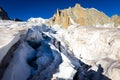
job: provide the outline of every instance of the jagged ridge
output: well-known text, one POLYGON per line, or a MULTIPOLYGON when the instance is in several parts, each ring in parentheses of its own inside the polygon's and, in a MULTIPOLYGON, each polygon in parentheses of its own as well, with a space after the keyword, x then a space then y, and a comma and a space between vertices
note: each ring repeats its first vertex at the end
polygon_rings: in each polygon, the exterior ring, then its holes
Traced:
POLYGON ((68 9, 61 10, 57 10, 55 14, 54 14, 52 18, 50 18, 50 23, 48 24, 55 25, 53 24, 58 24, 65 28, 66 28, 72 24, 79 24, 81 26, 96 26, 94 27, 98 26, 102 26, 108 24, 110 24, 107 26, 118 26, 120 24, 120 20, 118 20, 118 18, 113 19, 112 17, 112 19, 109 17, 104 13, 97 10, 93 8, 85 8, 81 7, 81 6, 80 4, 76 4, 75 7, 71 7, 73 8, 69 7, 68 9))

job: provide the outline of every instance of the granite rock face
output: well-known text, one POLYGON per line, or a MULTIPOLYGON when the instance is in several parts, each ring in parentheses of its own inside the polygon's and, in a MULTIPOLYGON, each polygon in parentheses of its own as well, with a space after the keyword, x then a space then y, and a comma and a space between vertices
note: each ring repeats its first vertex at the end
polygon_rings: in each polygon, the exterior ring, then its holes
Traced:
POLYGON ((81 7, 79 4, 76 4, 75 7, 71 8, 70 6, 68 9, 61 10, 57 10, 57 11, 54 15, 50 20, 50 24, 53 25, 53 24, 57 24, 61 25, 61 26, 66 28, 70 25, 75 23, 80 25, 81 26, 89 26, 104 25, 110 23, 111 23, 111 21, 109 17, 105 14, 104 13, 97 10, 93 8, 89 8, 91 9, 81 7))
POLYGON ((113 15, 115 16, 111 16, 113 17, 111 18, 114 23, 115 28, 116 27, 120 26, 120 16, 116 15, 113 15))
POLYGON ((120 16, 116 15, 113 15, 111 18, 104 13, 97 10, 98 9, 90 8, 84 8, 79 4, 77 4, 73 7, 69 7, 68 9, 60 10, 57 9, 56 13, 54 14, 52 18, 50 18, 49 24, 52 25, 57 24, 64 28, 68 28, 68 26, 76 24, 81 26, 85 26, 100 27, 102 26, 107 27, 119 27, 120 25, 120 16))
POLYGON ((9 18, 7 13, 1 6, 0 8, 0 19, 5 20, 10 20, 10 18, 9 18))

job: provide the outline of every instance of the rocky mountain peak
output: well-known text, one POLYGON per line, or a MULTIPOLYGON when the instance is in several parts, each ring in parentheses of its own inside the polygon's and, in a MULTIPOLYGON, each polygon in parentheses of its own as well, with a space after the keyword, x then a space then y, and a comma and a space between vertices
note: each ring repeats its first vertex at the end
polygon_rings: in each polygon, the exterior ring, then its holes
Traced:
POLYGON ((50 24, 52 25, 57 24, 61 26, 62 27, 66 28, 70 25, 73 24, 77 24, 81 26, 91 26, 104 25, 109 23, 113 24, 111 23, 111 19, 105 14, 104 13, 92 8, 85 8, 81 7, 81 6, 80 4, 76 4, 75 6, 71 8, 70 6, 68 9, 61 10, 57 10, 57 11, 54 15, 50 20, 50 24))
POLYGON ((10 18, 9 18, 7 13, 1 6, 0 8, 0 19, 5 20, 10 20, 10 18))
POLYGON ((76 9, 81 8, 81 5, 77 3, 76 5, 75 3, 75 8, 78 8, 76 9))

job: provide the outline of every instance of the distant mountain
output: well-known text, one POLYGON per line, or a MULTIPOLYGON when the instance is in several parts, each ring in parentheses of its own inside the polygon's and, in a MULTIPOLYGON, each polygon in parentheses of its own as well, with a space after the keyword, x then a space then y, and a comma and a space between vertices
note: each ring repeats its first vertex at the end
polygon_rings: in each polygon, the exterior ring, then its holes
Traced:
POLYGON ((109 17, 104 13, 97 10, 93 8, 85 8, 81 7, 81 6, 80 4, 76 4, 75 6, 71 8, 70 6, 68 9, 61 10, 57 10, 55 14, 54 14, 52 18, 50 18, 50 23, 48 23, 52 25, 57 24, 61 25, 61 27, 67 28, 68 26, 72 24, 76 24, 82 26, 96 26, 94 27, 99 26, 107 26, 105 25, 110 26, 118 26, 119 23, 120 25, 120 18, 113 17, 112 19, 109 17), (115 25, 114 23, 115 20, 115 25))
POLYGON ((14 18, 13 21, 23 21, 17 18, 14 18))
POLYGON ((6 11, 1 7, 0 8, 0 19, 5 20, 10 20, 10 19, 6 11))
POLYGON ((18 21, 22 21, 22 20, 17 18, 11 19, 9 17, 7 12, 1 7, 0 8, 0 20, 9 20, 18 21))

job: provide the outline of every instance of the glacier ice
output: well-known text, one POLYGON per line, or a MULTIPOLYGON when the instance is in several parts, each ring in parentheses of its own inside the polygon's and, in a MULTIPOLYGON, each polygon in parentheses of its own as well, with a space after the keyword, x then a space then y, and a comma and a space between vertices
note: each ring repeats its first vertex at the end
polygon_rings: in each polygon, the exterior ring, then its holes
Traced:
MULTIPOLYGON (((0 55, 3 55, 3 58, 7 53, 7 52, 10 48, 13 45, 19 40, 21 41, 20 45, 17 48, 14 53, 13 59, 12 60, 7 68, 4 73, 2 80, 48 80, 55 79, 57 80, 62 79, 67 80, 84 79, 88 79, 95 80, 96 77, 102 75, 100 79, 106 78, 109 80, 107 77, 108 77, 114 80, 118 80, 119 78, 119 62, 120 54, 119 56, 120 43, 119 32, 120 32, 119 28, 107 27, 82 27, 78 25, 72 25, 67 29, 63 29, 58 25, 54 25, 53 27, 45 25, 44 23, 45 21, 41 19, 37 19, 37 20, 31 18, 28 22, 17 22, 5 21, 5 23, 1 22, 0 26, 4 26, 0 28, 1 29, 6 29, 6 31, 2 32, 7 34, 8 38, 3 38, 2 34, 0 34, 1 35, 0 40, 4 39, 4 42, 0 44, 1 47, 0 52, 1 50, 0 55), (102 68, 100 67, 103 67, 104 71, 102 74, 102 68), (90 75, 94 76, 95 77, 90 77, 90 75), (12 33, 9 35, 6 33, 12 33), (9 46, 5 44, 10 44, 10 46, 9 46), (91 68, 88 66, 91 65, 91 68), (10 35, 13 37, 9 37, 10 35)), ((2 56, 0 59, 2 60, 2 56)))

